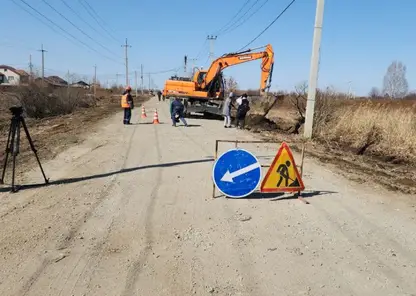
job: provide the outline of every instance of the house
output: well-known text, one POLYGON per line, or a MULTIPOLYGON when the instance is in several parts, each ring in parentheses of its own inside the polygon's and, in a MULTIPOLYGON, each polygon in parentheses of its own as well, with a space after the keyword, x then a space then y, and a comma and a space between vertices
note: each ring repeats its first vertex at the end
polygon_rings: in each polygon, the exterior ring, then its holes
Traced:
POLYGON ((35 79, 36 82, 38 83, 42 83, 42 80, 44 80, 44 82, 50 86, 59 87, 64 87, 68 86, 68 82, 58 76, 47 76, 49 77, 44 77, 44 79, 43 79, 40 77, 35 79))
POLYGON ((73 87, 78 88, 83 88, 87 89, 91 86, 89 84, 83 81, 79 81, 75 83, 73 83, 69 86, 73 87))
POLYGON ((0 84, 7 85, 14 85, 25 84, 29 83, 29 75, 26 71, 17 69, 14 68, 6 65, 0 65, 0 84))
POLYGON ((44 78, 49 82, 47 83, 57 86, 67 86, 68 84, 69 83, 60 77, 58 76, 49 76, 44 78))

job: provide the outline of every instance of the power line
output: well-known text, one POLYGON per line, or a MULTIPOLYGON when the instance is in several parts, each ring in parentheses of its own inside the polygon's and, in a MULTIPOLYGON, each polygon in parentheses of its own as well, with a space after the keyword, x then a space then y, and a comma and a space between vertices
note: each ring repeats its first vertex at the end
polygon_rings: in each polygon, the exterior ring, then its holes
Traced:
POLYGON ((196 59, 199 59, 200 56, 204 50, 205 49, 207 48, 205 47, 208 41, 206 38, 205 40, 200 51, 198 53, 196 57, 196 59))
POLYGON ((235 30, 244 24, 249 20, 269 2, 269 0, 266 0, 252 13, 245 19, 241 22, 235 26, 230 28, 222 33, 222 35, 225 34, 229 33, 235 30))
POLYGON ((108 36, 106 36, 95 28, 90 24, 86 21, 85 21, 83 17, 68 4, 67 1, 63 0, 60 1, 69 9, 83 22, 98 34, 102 36, 103 37, 108 38, 108 36))
POLYGON ((98 19, 99 16, 98 15, 94 9, 89 5, 89 3, 84 0, 78 0, 78 1, 84 8, 88 13, 103 30, 112 38, 117 42, 119 42, 106 28, 102 25, 98 19), (97 15, 97 17, 96 16, 94 15, 97 15))
POLYGON ((232 27, 238 22, 244 18, 247 14, 259 1, 260 0, 256 0, 244 14, 242 15, 232 24, 221 33, 222 34, 224 33, 232 27))
POLYGON ((246 1, 236 14, 231 18, 229 22, 228 22, 220 29, 216 32, 217 35, 221 34, 224 28, 226 27, 233 22, 233 21, 247 5, 251 0, 246 0, 246 1))
MULTIPOLYGON (((175 68, 164 70, 157 71, 151 72, 143 72, 143 75, 149 75, 149 74, 153 75, 158 74, 162 74, 170 72, 177 72, 181 67, 182 69, 182 65, 180 66, 175 68)), ((135 72, 130 72, 130 74, 131 74, 135 72)), ((141 71, 142 73, 142 68, 141 71)))
POLYGON ((240 49, 237 51, 240 51, 244 49, 250 45, 255 41, 265 32, 283 15, 290 7, 296 0, 292 0, 278 16, 263 30, 253 39, 248 43, 240 49))
MULTIPOLYGON (((19 1, 23 3, 34 11, 52 24, 57 27, 63 32, 65 33, 71 37, 75 40, 82 44, 86 47, 95 52, 99 54, 105 58, 115 62, 117 63, 121 63, 111 58, 104 55, 88 45, 84 42, 80 40, 70 33, 57 24, 42 13, 40 12, 24 0, 21 0, 19 1)), ((15 1, 13 0, 12 0, 13 2, 15 1)), ((48 27, 50 27, 49 24, 48 27)))
POLYGON ((66 36, 61 34, 61 33, 54 28, 52 27, 47 23, 36 15, 34 14, 29 10, 20 4, 15 0, 9 0, 11 1, 17 6, 19 7, 35 18, 46 26, 52 30, 56 33, 62 36, 68 40, 72 42, 72 40, 66 36))
POLYGON ((94 42, 107 51, 115 56, 119 57, 117 55, 99 42, 86 33, 76 25, 70 20, 61 13, 48 2, 46 0, 42 0, 44 3, 58 14, 67 21, 74 27, 84 35, 94 42))
MULTIPOLYGON (((87 0, 83 0, 83 1, 89 8, 92 12, 97 18, 97 19, 101 21, 102 24, 106 25, 106 24, 105 20, 103 20, 93 7, 89 4, 87 0)), ((115 32, 114 30, 111 31, 115 32)))
POLYGON ((175 68, 171 68, 173 69, 159 71, 155 72, 151 72, 145 73, 143 74, 149 74, 153 75, 158 74, 162 74, 170 72, 176 72, 182 67, 177 67, 175 68))

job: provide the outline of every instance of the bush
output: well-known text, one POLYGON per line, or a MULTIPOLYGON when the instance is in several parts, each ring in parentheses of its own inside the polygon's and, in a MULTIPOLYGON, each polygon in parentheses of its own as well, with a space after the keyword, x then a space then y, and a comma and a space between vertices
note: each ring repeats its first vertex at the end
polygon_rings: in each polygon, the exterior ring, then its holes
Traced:
POLYGON ((84 90, 76 89, 59 88, 54 90, 49 88, 41 88, 35 85, 32 85, 28 87, 21 87, 17 93, 21 103, 28 117, 39 119, 47 117, 67 114, 71 113, 78 108, 88 108, 95 105, 95 101, 93 97, 87 95, 84 90))

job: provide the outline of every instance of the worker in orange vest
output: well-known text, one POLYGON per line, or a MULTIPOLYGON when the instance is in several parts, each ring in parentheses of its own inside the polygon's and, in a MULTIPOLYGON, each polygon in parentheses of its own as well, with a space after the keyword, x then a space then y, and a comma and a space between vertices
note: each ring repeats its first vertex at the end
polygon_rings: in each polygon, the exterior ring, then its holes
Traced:
POLYGON ((123 123, 128 125, 132 123, 130 123, 131 117, 131 111, 134 107, 133 100, 131 93, 131 87, 129 86, 127 86, 121 98, 121 106, 124 110, 124 118, 123 123))

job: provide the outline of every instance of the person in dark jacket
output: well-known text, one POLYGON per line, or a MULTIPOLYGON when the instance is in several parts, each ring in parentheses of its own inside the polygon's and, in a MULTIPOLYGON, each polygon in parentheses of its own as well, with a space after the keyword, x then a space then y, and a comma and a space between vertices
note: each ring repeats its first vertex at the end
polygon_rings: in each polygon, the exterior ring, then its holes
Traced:
POLYGON ((185 126, 189 126, 188 125, 184 117, 184 106, 182 102, 181 102, 179 98, 175 98, 172 102, 170 108, 171 117, 172 121, 172 126, 175 126, 176 128, 176 124, 177 120, 179 123, 179 119, 182 121, 185 126))
POLYGON ((128 125, 132 123, 130 123, 131 117, 131 111, 134 107, 133 100, 133 98, 131 94, 131 87, 129 86, 128 85, 122 95, 121 100, 121 106, 124 110, 124 116, 123 123, 128 125))
POLYGON ((239 105, 237 109, 236 120, 236 128, 243 129, 245 124, 245 120, 247 113, 250 109, 249 104, 249 102, 247 98, 243 98, 240 105, 239 105))
POLYGON ((157 92, 158 100, 161 101, 162 92, 159 90, 157 92))

